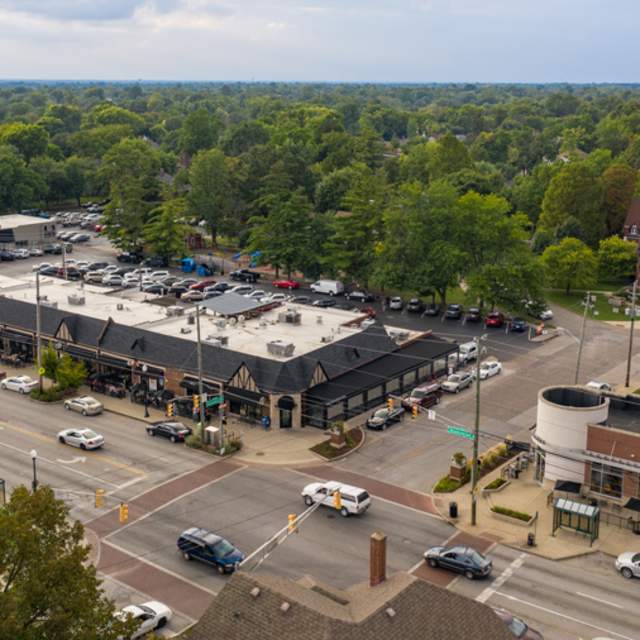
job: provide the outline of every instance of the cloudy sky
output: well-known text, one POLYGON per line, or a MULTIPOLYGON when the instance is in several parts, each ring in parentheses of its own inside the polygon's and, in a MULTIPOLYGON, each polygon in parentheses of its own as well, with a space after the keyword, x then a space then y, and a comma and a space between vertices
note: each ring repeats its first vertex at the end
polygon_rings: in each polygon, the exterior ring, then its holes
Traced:
POLYGON ((72 79, 376 81, 413 82, 427 81, 614 82, 638 82, 640 2, 631 0, 361 0, 0 0, 0 78, 72 79))

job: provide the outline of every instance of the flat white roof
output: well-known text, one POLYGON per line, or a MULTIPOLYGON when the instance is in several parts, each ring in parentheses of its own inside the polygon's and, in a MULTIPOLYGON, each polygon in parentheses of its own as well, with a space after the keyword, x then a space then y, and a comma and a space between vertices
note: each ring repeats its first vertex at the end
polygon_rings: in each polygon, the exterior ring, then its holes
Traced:
MULTIPOLYGON (((359 326, 345 326, 355 319, 362 318, 363 314, 332 308, 323 309, 305 305, 284 304, 251 319, 227 320, 208 311, 201 311, 201 335, 203 343, 216 344, 216 340, 226 341, 225 348, 244 353, 283 362, 363 331, 359 326), (282 345, 294 344, 293 351, 286 355, 276 355, 269 350, 268 343, 278 341, 282 345), (283 321, 278 316, 288 310, 300 312, 300 324, 283 321)), ((116 290, 110 293, 102 287, 65 281, 56 278, 40 277, 41 298, 47 303, 57 303, 58 309, 103 320, 112 318, 114 322, 147 330, 160 334, 196 341, 196 326, 188 318, 195 316, 195 306, 184 306, 182 316, 168 315, 167 307, 123 297, 116 290), (69 297, 84 297, 84 304, 79 305, 69 301, 69 297)), ((13 278, 0 278, 0 294, 13 299, 36 303, 35 275, 21 280, 13 278)), ((408 339, 419 336, 421 332, 414 332, 403 329, 394 329, 408 339)), ((386 327, 387 331, 395 331, 390 327, 386 327)), ((156 296, 148 296, 151 301, 156 296)))
POLYGON ((46 219, 33 216, 18 214, 0 215, 0 229, 10 229, 23 226, 36 225, 54 224, 54 220, 46 219))

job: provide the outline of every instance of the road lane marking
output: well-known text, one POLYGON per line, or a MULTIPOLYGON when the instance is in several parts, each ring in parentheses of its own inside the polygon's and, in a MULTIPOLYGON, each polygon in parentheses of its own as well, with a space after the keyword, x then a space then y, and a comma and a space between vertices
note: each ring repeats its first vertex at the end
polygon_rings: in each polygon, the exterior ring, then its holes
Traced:
POLYGON ((83 463, 87 461, 85 457, 75 457, 69 460, 56 459, 56 462, 63 464, 74 464, 79 462, 83 463))
POLYGON ((530 602, 502 592, 496 592, 496 595, 503 597, 512 601, 518 602, 525 605, 568 620, 584 626, 592 628, 605 633, 613 635, 624 640, 637 640, 637 638, 633 638, 619 633, 584 621, 557 611, 530 602))
POLYGON ((475 599, 477 602, 484 603, 493 596, 500 587, 509 579, 510 579, 515 571, 521 568, 527 555, 526 553, 522 553, 506 567, 502 573, 492 582, 490 586, 484 589, 475 599))
POLYGON ((576 592, 577 595, 596 601, 600 603, 608 605, 620 609, 624 609, 625 607, 619 604, 608 601, 592 595, 581 592, 576 592))
MULTIPOLYGON (((142 481, 147 477, 145 476, 146 477, 142 477, 134 478, 117 486, 117 489, 120 490, 127 488, 142 481)), ((108 495, 110 495, 114 492, 108 492, 108 495)))

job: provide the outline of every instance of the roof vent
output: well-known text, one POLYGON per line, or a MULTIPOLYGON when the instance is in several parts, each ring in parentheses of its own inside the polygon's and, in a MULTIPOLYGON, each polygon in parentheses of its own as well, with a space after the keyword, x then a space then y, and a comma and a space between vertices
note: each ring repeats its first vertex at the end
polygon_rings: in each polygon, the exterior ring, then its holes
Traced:
POLYGON ((260 594, 260 590, 258 587, 254 587, 250 592, 251 596, 252 596, 255 598, 257 598, 260 594))
POLYGON ((327 337, 326 335, 321 337, 321 342, 324 343, 329 343, 332 341, 333 337, 332 335, 328 335, 327 337))
POLYGON ((286 602, 283 602, 280 607, 280 610, 284 613, 288 612, 288 611, 290 608, 290 603, 286 602))
POLYGON ((57 309, 58 307, 58 302, 56 301, 41 300, 41 306, 57 309))
POLYGON ((180 333, 183 334, 187 334, 191 333, 192 330, 188 327, 181 327, 180 329, 180 333))
POLYGON ((184 308, 178 305, 171 305, 166 307, 166 316, 169 317, 175 317, 182 316, 184 313, 184 308))
POLYGON ((116 308, 119 312, 120 311, 124 310, 124 305, 121 303, 117 303, 116 308))
POLYGON ((216 325, 220 331, 226 328, 227 323, 225 318, 220 318, 216 320, 216 325))
POLYGON ((391 618, 395 617, 396 613, 394 609, 390 607, 388 607, 385 611, 385 612, 389 618, 391 618))
POLYGON ((283 357, 291 357, 293 354, 296 346, 292 343, 279 340, 267 342, 267 350, 270 354, 283 357))
POLYGON ((77 295, 73 294, 72 294, 68 296, 68 303, 71 305, 75 305, 77 306, 84 305, 86 301, 84 296, 77 295))
POLYGON ((191 325, 195 324, 195 316, 193 315, 189 315, 187 318, 187 322, 190 326, 191 325))

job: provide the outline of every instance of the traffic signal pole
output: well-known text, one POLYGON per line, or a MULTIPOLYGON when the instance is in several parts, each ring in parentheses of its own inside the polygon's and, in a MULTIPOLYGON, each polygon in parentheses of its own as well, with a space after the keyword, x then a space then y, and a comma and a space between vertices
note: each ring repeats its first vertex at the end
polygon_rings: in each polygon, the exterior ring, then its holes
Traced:
MULTIPOLYGON (((197 341, 197 356, 198 378, 199 409, 200 421, 200 438, 204 441, 204 430, 206 411, 205 403, 203 401, 204 390, 203 389, 203 375, 202 352, 200 317, 200 305, 196 305, 196 319, 197 341)), ((225 446, 223 442, 221 446, 225 446)))

